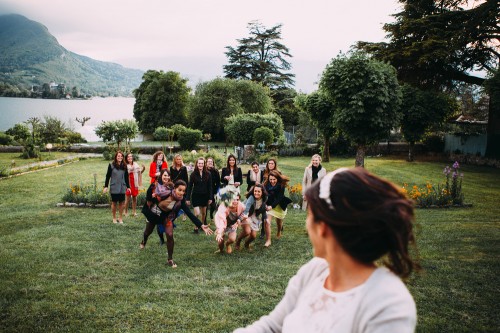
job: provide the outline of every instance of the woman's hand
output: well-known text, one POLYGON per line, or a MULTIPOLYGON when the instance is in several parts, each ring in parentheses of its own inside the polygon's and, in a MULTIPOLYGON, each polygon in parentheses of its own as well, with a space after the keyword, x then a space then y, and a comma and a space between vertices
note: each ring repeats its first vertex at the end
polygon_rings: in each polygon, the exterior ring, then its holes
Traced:
POLYGON ((186 200, 186 205, 189 206, 191 205, 191 202, 188 200, 186 200))
POLYGON ((217 232, 216 237, 216 241, 220 243, 221 242, 223 241, 223 231, 221 232, 217 232))
POLYGON ((208 204, 209 206, 212 202, 212 200, 208 200, 208 204))
POLYGON ((103 189, 103 193, 107 193, 108 189, 108 187, 104 187, 103 189))
POLYGON ((235 182, 234 185, 235 187, 239 187, 240 186, 240 182, 235 182))
POLYGON ((201 227, 203 231, 204 231, 206 235, 212 235, 213 233, 213 232, 208 225, 202 225, 201 227))

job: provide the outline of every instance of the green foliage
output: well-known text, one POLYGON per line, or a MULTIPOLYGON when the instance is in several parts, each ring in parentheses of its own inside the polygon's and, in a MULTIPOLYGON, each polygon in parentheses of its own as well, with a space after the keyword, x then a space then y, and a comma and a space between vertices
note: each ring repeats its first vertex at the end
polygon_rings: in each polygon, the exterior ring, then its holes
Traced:
POLYGON ((67 141, 68 144, 81 143, 85 143, 88 141, 84 139, 80 133, 69 130, 66 130, 64 133, 64 137, 67 141))
POLYGON ((0 145, 10 145, 13 141, 13 137, 3 132, 0 132, 0 145))
POLYGON ((423 91, 408 85, 403 85, 402 90, 403 96, 401 108, 402 114, 401 125, 401 129, 403 136, 407 141, 412 143, 420 141, 428 129, 433 125, 440 124, 456 111, 457 107, 457 103, 447 95, 423 91))
POLYGON ((104 194, 101 190, 97 188, 97 184, 95 183, 91 185, 87 184, 85 185, 81 184, 71 185, 66 191, 62 198, 62 202, 79 203, 83 203, 91 205, 100 204, 108 204, 110 199, 108 193, 104 194))
POLYGON ((231 116, 226 121, 224 129, 229 140, 238 145, 253 144, 253 136, 254 130, 260 127, 265 127, 273 129, 274 138, 278 140, 283 137, 283 124, 281 118, 275 114, 267 114, 263 115, 259 114, 245 114, 243 115, 231 116))
POLYGON ((104 143, 116 144, 119 150, 122 142, 129 144, 131 139, 135 138, 138 132, 138 128, 137 124, 134 120, 126 119, 121 120, 111 121, 103 121, 96 127, 95 131, 96 135, 102 139, 104 143))
POLYGON ((167 128, 162 126, 156 128, 153 134, 155 141, 167 141, 169 137, 169 133, 167 128))
POLYGON ((473 6, 467 1, 438 1, 406 0, 401 2, 403 10, 395 15, 396 22, 383 25, 389 39, 389 43, 377 43, 359 42, 357 47, 374 55, 377 59, 388 62, 398 69, 398 78, 402 81, 427 90, 432 90, 455 86, 458 81, 480 84, 485 80, 477 75, 479 69, 490 71, 498 66, 498 48, 492 47, 498 40, 500 33, 498 26, 498 0, 482 1, 473 6))
POLYGON ((285 88, 293 85, 295 75, 285 72, 291 69, 291 65, 287 59, 292 57, 287 47, 281 43, 281 31, 282 23, 270 28, 266 28, 256 20, 247 24, 251 36, 238 40, 239 45, 235 48, 230 46, 226 46, 227 52, 225 52, 228 59, 229 64, 223 66, 224 71, 226 78, 237 79, 244 79, 259 82, 272 89, 279 88, 285 88))
POLYGON ((5 133, 11 136, 13 136, 16 141, 23 141, 27 140, 30 136, 30 132, 29 127, 22 123, 18 123, 13 126, 13 127, 8 129, 5 133))
POLYGON ((273 109, 272 102, 269 89, 257 83, 246 80, 237 80, 217 78, 211 81, 201 83, 197 85, 195 93, 191 101, 191 105, 189 113, 190 123, 193 128, 197 128, 201 130, 205 133, 210 133, 215 140, 222 140, 225 138, 224 125, 225 120, 233 115, 254 113, 263 114, 269 114, 273 109))
POLYGON ((282 119, 285 128, 298 125, 299 121, 299 115, 301 111, 299 107, 295 104, 295 100, 297 93, 294 89, 288 88, 281 88, 272 91, 272 97, 275 111, 282 119))
POLYGON ((330 141, 336 130, 334 119, 336 106, 330 98, 322 91, 317 91, 305 96, 301 96, 296 99, 296 103, 307 113, 314 124, 322 135, 324 140, 323 147, 323 158, 325 161, 329 161, 330 155, 329 151, 330 141))
POLYGON ((278 157, 278 152, 276 151, 269 151, 269 152, 262 154, 258 157, 258 162, 261 164, 266 163, 269 159, 274 158, 272 159, 277 159, 278 157))
POLYGON ((138 88, 133 92, 136 99, 134 106, 134 116, 137 121, 140 130, 144 133, 153 133, 157 127, 162 126, 168 128, 175 124, 185 124, 187 117, 187 111, 190 89, 187 85, 187 80, 181 77, 179 73, 171 71, 167 72, 150 70, 143 75, 143 81, 138 88))
POLYGON ((67 130, 66 125, 59 119, 55 117, 49 116, 44 116, 44 121, 40 125, 40 136, 41 142, 45 144, 48 143, 56 143, 60 141, 60 138, 64 137, 67 130))
POLYGON ((196 130, 188 128, 184 129, 179 135, 178 140, 177 140, 182 150, 196 150, 198 142, 200 142, 202 138, 202 133, 200 130, 196 130))
POLYGON ((396 72, 393 67, 385 63, 372 59, 361 53, 353 53, 349 56, 340 54, 330 62, 323 73, 320 83, 320 89, 325 92, 337 109, 334 115, 334 125, 358 146, 358 157, 355 165, 363 165, 364 155, 364 147, 388 137, 390 130, 398 126, 401 115, 399 107, 401 103, 401 90, 396 77, 396 72))
POLYGON ((268 127, 263 126, 256 129, 255 130, 253 134, 253 143, 256 147, 259 143, 265 142, 263 143, 267 146, 271 145, 274 141, 274 137, 273 130, 268 127))

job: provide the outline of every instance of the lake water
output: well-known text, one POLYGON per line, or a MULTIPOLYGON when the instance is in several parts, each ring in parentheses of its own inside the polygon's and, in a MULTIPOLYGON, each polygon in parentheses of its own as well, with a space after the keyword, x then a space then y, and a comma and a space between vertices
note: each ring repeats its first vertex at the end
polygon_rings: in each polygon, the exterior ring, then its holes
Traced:
POLYGON ((126 119, 134 119, 133 114, 133 107, 135 102, 135 98, 111 97, 105 98, 95 97, 90 100, 64 100, 42 99, 0 97, 0 131, 4 131, 12 127, 17 123, 21 123, 32 117, 37 117, 43 120, 44 116, 50 116, 58 118, 66 124, 66 126, 80 133, 88 141, 100 141, 100 138, 96 136, 94 131, 97 126, 103 121, 126 119), (92 118, 86 122, 84 127, 76 121, 76 118, 82 119, 84 117, 92 118))

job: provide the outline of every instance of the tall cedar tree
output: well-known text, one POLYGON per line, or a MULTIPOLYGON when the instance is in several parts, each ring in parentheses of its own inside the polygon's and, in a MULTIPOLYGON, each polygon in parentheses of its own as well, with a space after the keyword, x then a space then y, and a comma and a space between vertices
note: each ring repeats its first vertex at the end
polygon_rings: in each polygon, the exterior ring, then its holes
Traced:
MULTIPOLYGON (((389 43, 378 43, 358 42, 357 48, 366 51, 380 60, 387 61, 397 69, 398 78, 402 81, 424 90, 438 91, 455 86, 459 82, 482 85, 485 79, 477 75, 478 71, 486 71, 494 76, 499 69, 500 53, 500 13, 498 0, 475 1, 457 0, 406 0, 398 2, 403 3, 403 11, 394 15, 396 22, 384 25, 384 30, 388 33, 389 43)), ((500 98, 490 91, 490 101, 487 155, 500 157, 500 146, 493 147, 493 142, 500 142, 500 112, 494 99, 500 98)))
POLYGON ((228 58, 229 64, 223 66, 224 73, 226 78, 239 79, 246 79, 258 82, 272 89, 285 88, 293 86, 295 74, 285 72, 291 69, 291 65, 286 59, 292 57, 287 46, 281 43, 281 31, 282 23, 267 29, 257 21, 248 23, 248 27, 250 34, 248 38, 238 39, 239 46, 235 47, 227 46, 225 54, 228 58))

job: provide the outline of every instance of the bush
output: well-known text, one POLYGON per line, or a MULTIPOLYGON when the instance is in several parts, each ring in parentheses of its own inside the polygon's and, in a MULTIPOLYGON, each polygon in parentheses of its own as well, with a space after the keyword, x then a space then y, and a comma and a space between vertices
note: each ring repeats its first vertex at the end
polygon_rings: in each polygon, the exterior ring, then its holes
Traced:
POLYGON ((273 130, 268 127, 262 126, 258 128, 253 132, 253 144, 257 147, 259 143, 265 142, 263 143, 267 146, 271 145, 274 141, 274 137, 273 130))
POLYGON ((155 141, 167 141, 169 137, 169 132, 167 128, 162 126, 158 127, 157 127, 154 132, 153 135, 155 141))
POLYGON ((64 135, 68 142, 68 144, 81 143, 85 143, 88 141, 84 139, 80 133, 72 131, 66 131, 64 135))
POLYGON ((202 132, 199 130, 195 130, 187 128, 180 134, 178 138, 178 142, 182 150, 193 150, 197 148, 197 145, 200 140, 201 142, 202 136, 202 132))
POLYGON ((97 189, 97 185, 95 183, 91 185, 83 185, 79 184, 75 185, 70 185, 69 189, 67 189, 65 194, 63 195, 62 199, 64 202, 79 203, 84 203, 93 205, 98 204, 104 204, 109 203, 109 196, 107 193, 105 194, 101 191, 97 189))
POLYGON ((10 145, 12 143, 13 139, 13 137, 9 135, 2 132, 0 132, 0 145, 10 145))
POLYGON ((253 137, 254 129, 261 127, 266 127, 273 130, 274 140, 281 142, 285 141, 283 130, 283 123, 280 117, 276 114, 243 114, 234 116, 228 118, 224 127, 224 130, 229 140, 237 145, 253 144, 253 137))

